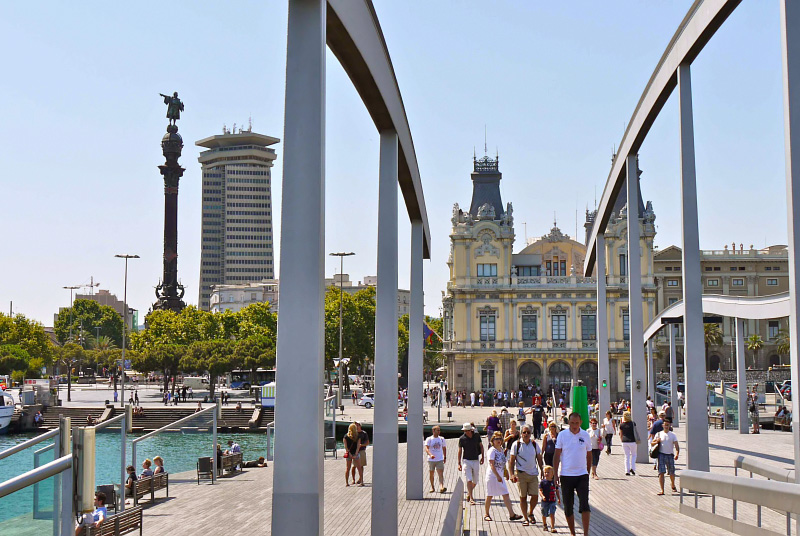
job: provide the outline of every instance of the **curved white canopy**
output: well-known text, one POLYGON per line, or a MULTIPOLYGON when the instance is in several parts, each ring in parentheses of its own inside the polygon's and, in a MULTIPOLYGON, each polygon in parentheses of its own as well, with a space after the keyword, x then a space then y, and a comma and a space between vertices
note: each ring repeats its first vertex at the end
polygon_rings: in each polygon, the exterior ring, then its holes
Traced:
MULTIPOLYGON (((770 319, 790 316, 790 309, 789 292, 779 294, 753 297, 722 295, 702 295, 703 313, 718 315, 735 318, 752 319, 770 319)), ((665 318, 682 318, 684 314, 684 302, 681 300, 668 307, 655 317, 649 326, 644 330, 644 341, 650 340, 665 324, 661 320, 665 318)))

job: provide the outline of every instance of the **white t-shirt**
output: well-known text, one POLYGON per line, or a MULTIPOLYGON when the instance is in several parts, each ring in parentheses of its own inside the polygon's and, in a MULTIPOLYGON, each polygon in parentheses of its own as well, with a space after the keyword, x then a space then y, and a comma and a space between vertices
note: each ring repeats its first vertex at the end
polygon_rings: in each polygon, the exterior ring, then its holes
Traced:
POLYGON ((444 459, 444 452, 443 450, 446 446, 446 442, 444 438, 440 436, 438 437, 430 436, 425 440, 425 444, 428 448, 430 454, 434 456, 433 458, 428 457, 428 461, 434 462, 443 461, 444 459))
POLYGON ((611 419, 606 418, 605 417, 603 427, 605 435, 606 434, 614 434, 614 425, 613 418, 611 419))
POLYGON ((591 452, 591 439, 589 434, 581 428, 577 434, 573 434, 569 429, 565 429, 558 434, 556 441, 556 449, 561 449, 560 466, 560 476, 580 476, 588 474, 587 467, 587 452, 591 452))
POLYGON ((668 432, 661 431, 657 435, 657 437, 660 441, 660 447, 659 452, 665 454, 674 454, 674 446, 678 440, 676 436, 672 431, 668 432))
POLYGON ((591 439, 591 449, 601 449, 600 444, 602 440, 602 432, 599 428, 594 430, 590 428, 588 431, 591 439))
POLYGON ((537 459, 537 455, 541 454, 541 450, 536 441, 532 440, 527 444, 521 439, 513 443, 510 451, 509 456, 516 456, 516 460, 514 470, 518 470, 537 477, 539 473, 537 459))

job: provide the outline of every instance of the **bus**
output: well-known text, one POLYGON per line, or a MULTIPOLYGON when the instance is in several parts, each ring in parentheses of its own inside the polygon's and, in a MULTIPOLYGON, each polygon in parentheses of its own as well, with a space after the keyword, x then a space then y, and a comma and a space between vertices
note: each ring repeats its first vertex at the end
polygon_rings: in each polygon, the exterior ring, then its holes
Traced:
POLYGON ((227 383, 231 389, 240 390, 250 390, 251 386, 261 386, 275 381, 276 375, 275 369, 267 369, 259 368, 254 371, 248 370, 233 370, 227 374, 227 383))

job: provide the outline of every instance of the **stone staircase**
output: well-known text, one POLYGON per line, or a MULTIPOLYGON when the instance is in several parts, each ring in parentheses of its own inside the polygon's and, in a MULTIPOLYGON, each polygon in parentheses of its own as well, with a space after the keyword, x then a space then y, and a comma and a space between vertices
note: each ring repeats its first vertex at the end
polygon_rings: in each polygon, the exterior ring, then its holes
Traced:
MULTIPOLYGON (((51 407, 43 407, 42 416, 42 421, 40 428, 50 429, 57 428, 59 424, 59 417, 62 416, 71 418, 72 427, 82 426, 86 425, 87 420, 87 416, 91 416, 96 420, 100 419, 106 408, 102 406, 88 407, 51 407)), ((112 417, 118 414, 118 407, 112 417)))

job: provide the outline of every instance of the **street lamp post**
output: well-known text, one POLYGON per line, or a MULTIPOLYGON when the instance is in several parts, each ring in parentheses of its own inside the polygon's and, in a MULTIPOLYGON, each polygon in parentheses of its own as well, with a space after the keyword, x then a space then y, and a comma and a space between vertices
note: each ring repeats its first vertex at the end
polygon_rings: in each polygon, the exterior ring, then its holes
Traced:
MULTIPOLYGON (((67 340, 71 342, 72 336, 72 331, 73 309, 74 302, 73 301, 73 291, 82 287, 80 286, 65 286, 62 288, 70 290, 70 308, 69 331, 69 335, 67 340)), ((71 400, 71 361, 66 363, 67 367, 68 385, 68 397, 67 401, 70 402, 71 400)))
POLYGON ((356 254, 352 252, 339 252, 335 253, 330 253, 329 256, 338 256, 340 259, 340 293, 339 316, 339 362, 340 366, 339 373, 338 405, 342 405, 343 382, 342 351, 343 332, 342 328, 343 302, 343 258, 346 256, 352 256, 356 254))
POLYGON ((122 254, 118 254, 114 257, 125 259, 124 286, 123 311, 123 321, 121 362, 122 371, 121 386, 120 407, 124 407, 125 401, 124 395, 125 383, 125 356, 126 342, 127 320, 128 307, 127 300, 127 285, 128 259, 136 259, 141 258, 137 255, 122 254))

